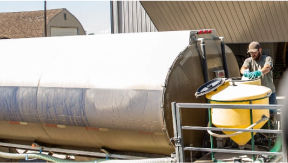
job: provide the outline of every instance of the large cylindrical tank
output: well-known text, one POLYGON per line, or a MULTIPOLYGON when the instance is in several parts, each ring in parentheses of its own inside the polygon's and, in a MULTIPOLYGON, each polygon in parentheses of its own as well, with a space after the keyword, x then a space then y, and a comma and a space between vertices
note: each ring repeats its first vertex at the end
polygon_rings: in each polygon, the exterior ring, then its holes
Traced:
MULTIPOLYGON (((180 31, 178 32, 165 32, 109 35, 81 36, 41 38, 0 40, 1 57, 0 72, 0 139, 24 141, 34 141, 52 145, 83 148, 104 148, 123 151, 130 151, 163 154, 169 154, 174 151, 173 144, 170 140, 173 136, 170 102, 205 102, 204 98, 195 99, 194 92, 204 81, 200 60, 199 44, 195 39, 198 35, 192 37, 191 31, 180 31)), ((220 41, 214 38, 215 32, 201 35, 201 37, 207 38, 206 46, 209 79, 214 77, 214 71, 222 69, 220 41)), ((204 125, 208 122, 205 110, 184 110, 183 117, 183 124, 204 125)), ((237 62, 230 48, 226 46, 226 55, 230 77, 240 76, 237 62)), ((185 145, 201 145, 204 133, 198 132, 184 131, 185 145)))
MULTIPOLYGON (((279 85, 279 92, 277 92, 277 96, 282 96, 283 98, 283 100, 279 100, 278 103, 278 104, 283 105, 281 112, 280 110, 281 119, 281 123, 283 124, 282 128, 283 128, 284 143, 285 148, 288 149, 288 99, 287 101, 288 97, 288 73, 287 68, 285 72, 283 75, 279 85)), ((286 151, 286 155, 287 153, 287 149, 286 151)))

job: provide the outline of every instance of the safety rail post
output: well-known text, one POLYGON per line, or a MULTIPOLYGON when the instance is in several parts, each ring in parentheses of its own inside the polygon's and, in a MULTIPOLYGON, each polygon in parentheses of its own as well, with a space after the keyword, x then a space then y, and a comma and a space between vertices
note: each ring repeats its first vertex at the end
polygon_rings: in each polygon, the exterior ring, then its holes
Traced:
POLYGON ((180 109, 176 106, 176 102, 172 102, 171 105, 172 109, 173 127, 174 133, 174 137, 173 139, 175 144, 176 150, 175 149, 176 155, 176 161, 179 162, 184 162, 184 152, 183 148, 182 133, 181 118, 180 113, 180 109))
MULTIPOLYGON (((269 135, 268 142, 268 148, 271 148, 272 142, 271 135, 269 135)), ((267 123, 268 129, 271 129, 271 124, 270 117, 267 123)))
MULTIPOLYGON (((211 112, 211 108, 212 107, 208 108, 208 115, 209 127, 212 127, 212 117, 211 112)), ((213 151, 214 145, 213 138, 211 134, 210 136, 210 147, 213 151)), ((211 159, 214 163, 216 160, 214 154, 214 152, 211 152, 211 159)))
MULTIPOLYGON (((251 132, 251 139, 252 151, 256 150, 255 149, 255 147, 254 134, 255 133, 251 132)), ((250 113, 250 123, 252 126, 253 122, 253 112, 251 108, 249 109, 250 113)), ((254 162, 255 160, 255 156, 253 153, 252 158, 254 162)), ((249 104, 252 104, 252 102, 250 99, 249 104)), ((253 126, 252 130, 254 128, 253 126)))
MULTIPOLYGON (((287 150, 286 146, 287 148, 286 144, 282 144, 282 159, 283 157, 282 161, 284 162, 288 162, 287 157, 287 150)), ((282 143, 285 142, 284 134, 282 134, 282 143)))

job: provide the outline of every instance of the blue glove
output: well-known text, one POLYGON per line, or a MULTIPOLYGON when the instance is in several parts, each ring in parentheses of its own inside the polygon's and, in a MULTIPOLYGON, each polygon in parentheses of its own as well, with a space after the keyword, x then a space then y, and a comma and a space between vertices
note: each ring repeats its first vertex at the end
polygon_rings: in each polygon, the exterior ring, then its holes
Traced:
POLYGON ((250 72, 247 68, 244 72, 243 76, 250 79, 251 76, 252 78, 252 72, 250 72))
POLYGON ((258 70, 253 72, 251 73, 253 73, 253 77, 256 78, 260 77, 262 74, 262 72, 258 70))
POLYGON ((251 72, 247 69, 246 69, 243 74, 243 76, 248 78, 250 73, 251 72))
POLYGON ((250 79, 254 79, 260 77, 262 74, 262 72, 258 70, 253 72, 245 71, 243 75, 248 78, 250 79))

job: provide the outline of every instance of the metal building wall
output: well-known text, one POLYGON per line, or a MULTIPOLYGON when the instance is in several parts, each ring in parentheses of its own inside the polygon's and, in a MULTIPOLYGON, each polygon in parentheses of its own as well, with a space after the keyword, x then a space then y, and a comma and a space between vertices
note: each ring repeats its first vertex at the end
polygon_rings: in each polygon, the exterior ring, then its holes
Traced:
POLYGON ((126 33, 145 32, 156 32, 158 31, 139 1, 111 1, 111 33, 126 33))
POLYGON ((273 42, 287 42, 288 38, 287 28, 288 24, 288 1, 141 1, 142 6, 149 15, 151 19, 159 31, 193 30, 209 28, 216 29, 218 36, 224 36, 226 43, 248 43, 255 40, 266 43, 273 42))

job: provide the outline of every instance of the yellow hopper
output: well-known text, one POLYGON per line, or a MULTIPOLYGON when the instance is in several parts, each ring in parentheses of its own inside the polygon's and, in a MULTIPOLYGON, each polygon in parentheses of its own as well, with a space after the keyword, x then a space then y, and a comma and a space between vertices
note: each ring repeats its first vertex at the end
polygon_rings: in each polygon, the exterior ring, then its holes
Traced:
MULTIPOLYGON (((206 98, 208 99, 211 104, 269 104, 269 96, 272 90, 266 87, 257 85, 241 84, 236 84, 228 80, 219 85, 211 91, 206 94, 206 98)), ((250 116, 250 109, 211 109, 212 124, 217 127, 222 128, 246 128, 251 125, 250 116)), ((240 134, 230 137, 234 142, 241 146, 246 144, 251 138, 251 132, 245 132, 240 134)), ((252 110, 252 115, 253 123, 255 123, 261 119, 265 116, 269 118, 269 109, 258 110, 260 109, 252 110)), ((267 119, 260 122, 253 128, 256 129, 260 129, 267 121, 267 119)), ((226 131, 223 133, 230 135, 234 133, 233 131, 226 131)), ((210 86, 211 88, 211 81, 210 86)))

